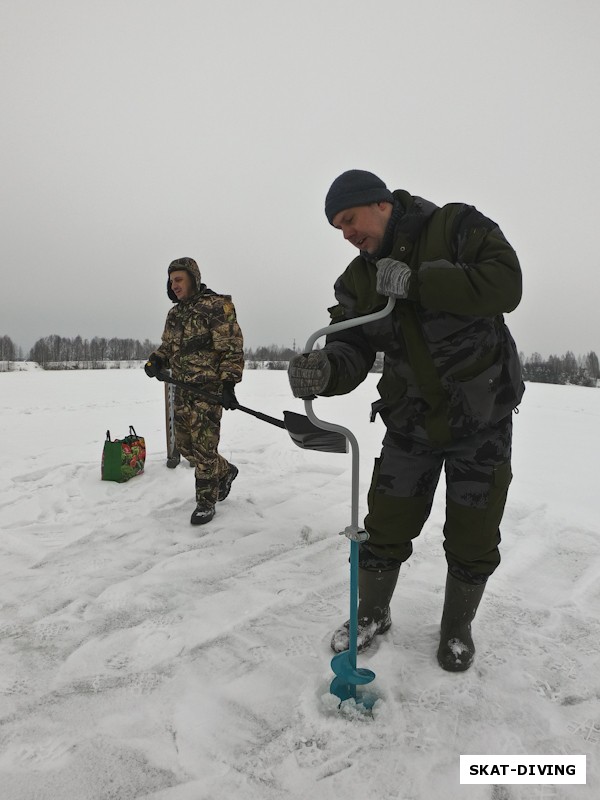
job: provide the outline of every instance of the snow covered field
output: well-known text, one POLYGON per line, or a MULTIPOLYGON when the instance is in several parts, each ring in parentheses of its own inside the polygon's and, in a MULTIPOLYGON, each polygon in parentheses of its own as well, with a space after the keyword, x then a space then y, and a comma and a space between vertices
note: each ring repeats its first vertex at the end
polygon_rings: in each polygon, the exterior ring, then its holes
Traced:
MULTIPOLYGON (((211 525, 198 529, 188 524, 193 502, 193 471, 187 466, 166 470, 162 387, 138 370, 4 373, 0 375, 0 789, 1 800, 301 800, 372 800, 512 800, 600 797, 600 547, 599 530, 600 390, 529 384, 520 415, 515 417, 514 477, 503 527, 503 563, 490 582, 473 629, 478 651, 474 667, 464 675, 444 674, 435 660, 445 574, 442 546, 443 492, 438 492, 432 516, 400 578, 392 604, 394 626, 359 663, 377 672, 373 688, 380 697, 372 716, 337 705, 328 691, 331 630, 348 616, 348 540, 338 535, 350 518, 350 456, 302 451, 281 431, 240 412, 224 412, 221 450, 240 467, 240 475, 211 525), (587 785, 459 785, 459 754, 587 754, 587 785), (105 431, 124 437, 131 423, 147 440, 146 474, 122 485, 100 481, 100 458, 105 431)), ((378 454, 383 428, 367 422, 377 376, 373 375, 351 396, 315 402, 318 415, 350 426, 361 444, 362 518, 373 458, 378 454)), ((237 394, 242 403, 280 417, 283 408, 303 413, 303 404, 291 397, 284 372, 248 371, 237 394)))

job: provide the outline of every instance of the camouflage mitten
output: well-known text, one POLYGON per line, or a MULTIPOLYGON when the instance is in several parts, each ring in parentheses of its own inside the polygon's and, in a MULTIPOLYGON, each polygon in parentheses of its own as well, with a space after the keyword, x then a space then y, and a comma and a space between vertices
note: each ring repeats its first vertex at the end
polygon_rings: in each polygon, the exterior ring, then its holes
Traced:
POLYGON ((160 356, 153 352, 149 357, 144 367, 144 369, 148 377, 157 377, 162 370, 163 366, 163 360, 160 356))
POLYGON ((223 381, 222 402, 223 409, 229 410, 236 409, 240 405, 235 395, 235 383, 232 381, 223 381))

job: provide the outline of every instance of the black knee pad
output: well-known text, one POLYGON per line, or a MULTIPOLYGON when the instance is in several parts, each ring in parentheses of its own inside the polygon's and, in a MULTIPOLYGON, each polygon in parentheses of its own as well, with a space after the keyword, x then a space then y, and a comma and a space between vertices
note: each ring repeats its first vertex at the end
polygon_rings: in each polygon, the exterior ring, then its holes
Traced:
MULTIPOLYGON (((359 568, 369 571, 379 572, 395 570, 399 568, 402 562, 397 558, 376 553, 369 547, 368 543, 361 543, 359 546, 359 568)), ((409 557, 413 548, 410 547, 407 557, 409 557)))
POLYGON ((489 575, 487 574, 476 573, 460 565, 448 560, 448 572, 459 581, 471 585, 481 585, 487 582, 489 575))

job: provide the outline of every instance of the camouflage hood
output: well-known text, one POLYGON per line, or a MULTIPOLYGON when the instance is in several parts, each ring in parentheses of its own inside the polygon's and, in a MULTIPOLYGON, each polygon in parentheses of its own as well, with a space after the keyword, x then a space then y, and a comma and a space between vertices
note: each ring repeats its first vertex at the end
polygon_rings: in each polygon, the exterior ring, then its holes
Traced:
POLYGON ((173 260, 168 268, 167 293, 172 302, 176 303, 180 302, 173 292, 170 285, 170 274, 175 271, 183 270, 190 274, 194 288, 194 295, 204 287, 201 281, 201 276, 199 268, 195 260, 188 257, 184 257, 173 260))

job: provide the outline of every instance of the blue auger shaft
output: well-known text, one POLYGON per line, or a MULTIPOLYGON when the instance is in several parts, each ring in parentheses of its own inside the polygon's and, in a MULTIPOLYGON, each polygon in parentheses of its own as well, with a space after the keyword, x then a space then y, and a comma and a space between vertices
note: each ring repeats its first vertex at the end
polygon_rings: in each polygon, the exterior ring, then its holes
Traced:
POLYGON ((357 647, 358 625, 358 550, 359 546, 357 541, 352 540, 350 543, 350 594, 349 659, 351 667, 356 671, 357 663, 357 647))

